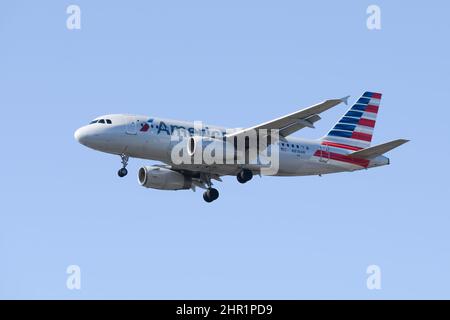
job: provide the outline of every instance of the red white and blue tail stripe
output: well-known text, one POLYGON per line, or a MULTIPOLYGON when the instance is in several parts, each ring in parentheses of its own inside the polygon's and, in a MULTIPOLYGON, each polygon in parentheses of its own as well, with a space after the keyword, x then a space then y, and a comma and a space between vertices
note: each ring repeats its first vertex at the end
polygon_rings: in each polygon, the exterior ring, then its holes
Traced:
POLYGON ((326 136, 322 138, 324 144, 352 150, 357 150, 369 147, 371 142, 382 95, 381 93, 369 92, 365 92, 351 108, 347 112, 326 136))

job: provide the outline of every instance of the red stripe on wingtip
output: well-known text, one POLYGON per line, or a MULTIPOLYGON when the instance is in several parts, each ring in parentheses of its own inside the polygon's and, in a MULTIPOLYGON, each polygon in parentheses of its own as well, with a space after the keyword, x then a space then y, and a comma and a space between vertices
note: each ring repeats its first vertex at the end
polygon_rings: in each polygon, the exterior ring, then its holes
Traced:
POLYGON ((373 93, 372 98, 381 99, 382 95, 381 93, 373 93))
POLYGON ((358 132, 353 132, 352 136, 350 137, 353 139, 361 140, 370 142, 372 139, 372 135, 364 133, 358 132))
POLYGON ((361 125, 369 127, 374 128, 375 124, 375 121, 373 120, 362 118, 361 118, 358 123, 360 125, 361 125))
POLYGON ((380 106, 368 105, 367 106, 365 110, 365 112, 378 113, 379 107, 380 106))

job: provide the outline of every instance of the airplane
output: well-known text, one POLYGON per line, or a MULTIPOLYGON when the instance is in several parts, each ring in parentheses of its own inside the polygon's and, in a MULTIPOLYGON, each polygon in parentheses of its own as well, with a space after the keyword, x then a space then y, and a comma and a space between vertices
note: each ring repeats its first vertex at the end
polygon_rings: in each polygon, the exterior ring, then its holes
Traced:
POLYGON ((194 190, 198 187, 204 189, 203 198, 206 202, 211 202, 219 198, 219 191, 213 187, 212 181, 222 181, 221 176, 236 176, 239 183, 245 183, 251 180, 254 175, 260 175, 266 166, 258 158, 263 149, 256 149, 256 157, 250 157, 248 139, 244 144, 242 150, 238 150, 237 138, 247 137, 251 132, 256 132, 257 139, 267 138, 266 152, 277 154, 277 170, 270 175, 281 176, 296 176, 319 175, 373 168, 390 164, 390 160, 385 153, 409 141, 405 139, 398 139, 371 147, 371 142, 382 95, 381 93, 367 91, 358 99, 326 135, 318 139, 304 139, 290 135, 306 127, 314 128, 314 123, 321 119, 320 114, 342 103, 348 104, 349 96, 339 99, 331 99, 261 124, 246 129, 238 128, 229 129, 216 126, 199 126, 192 122, 166 119, 139 115, 114 114, 97 117, 88 124, 76 130, 74 137, 81 144, 95 150, 120 156, 122 166, 118 172, 119 177, 125 177, 128 172, 126 168, 130 157, 158 161, 162 164, 141 167, 138 171, 138 181, 143 187, 166 190, 194 190), (181 144, 186 147, 188 158, 204 151, 209 143, 232 149, 232 162, 217 163, 193 162, 179 163, 173 160, 173 152, 175 145, 173 136, 181 131, 186 134, 179 139, 181 144))

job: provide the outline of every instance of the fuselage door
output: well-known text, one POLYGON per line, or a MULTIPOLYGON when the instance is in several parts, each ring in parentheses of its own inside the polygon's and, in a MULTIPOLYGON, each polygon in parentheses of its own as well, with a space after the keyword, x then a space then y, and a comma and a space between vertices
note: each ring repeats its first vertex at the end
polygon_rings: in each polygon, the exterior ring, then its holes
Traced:
POLYGON ((128 119, 126 133, 132 135, 136 135, 137 133, 137 128, 136 119, 133 117, 128 117, 128 119))

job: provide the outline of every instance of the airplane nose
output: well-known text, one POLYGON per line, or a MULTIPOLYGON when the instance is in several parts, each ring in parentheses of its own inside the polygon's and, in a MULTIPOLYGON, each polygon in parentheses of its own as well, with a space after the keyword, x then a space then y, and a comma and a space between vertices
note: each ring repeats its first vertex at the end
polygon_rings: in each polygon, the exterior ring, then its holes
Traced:
POLYGON ((81 144, 87 147, 92 148, 97 150, 104 147, 104 146, 108 141, 106 138, 107 134, 97 129, 90 126, 85 126, 80 128, 74 132, 74 138, 81 144))
POLYGON ((76 139, 79 143, 80 133, 80 129, 77 129, 74 134, 75 141, 76 139))
POLYGON ((84 127, 77 129, 74 134, 74 138, 80 143, 84 145, 86 145, 87 141, 87 137, 88 137, 87 133, 84 127))

